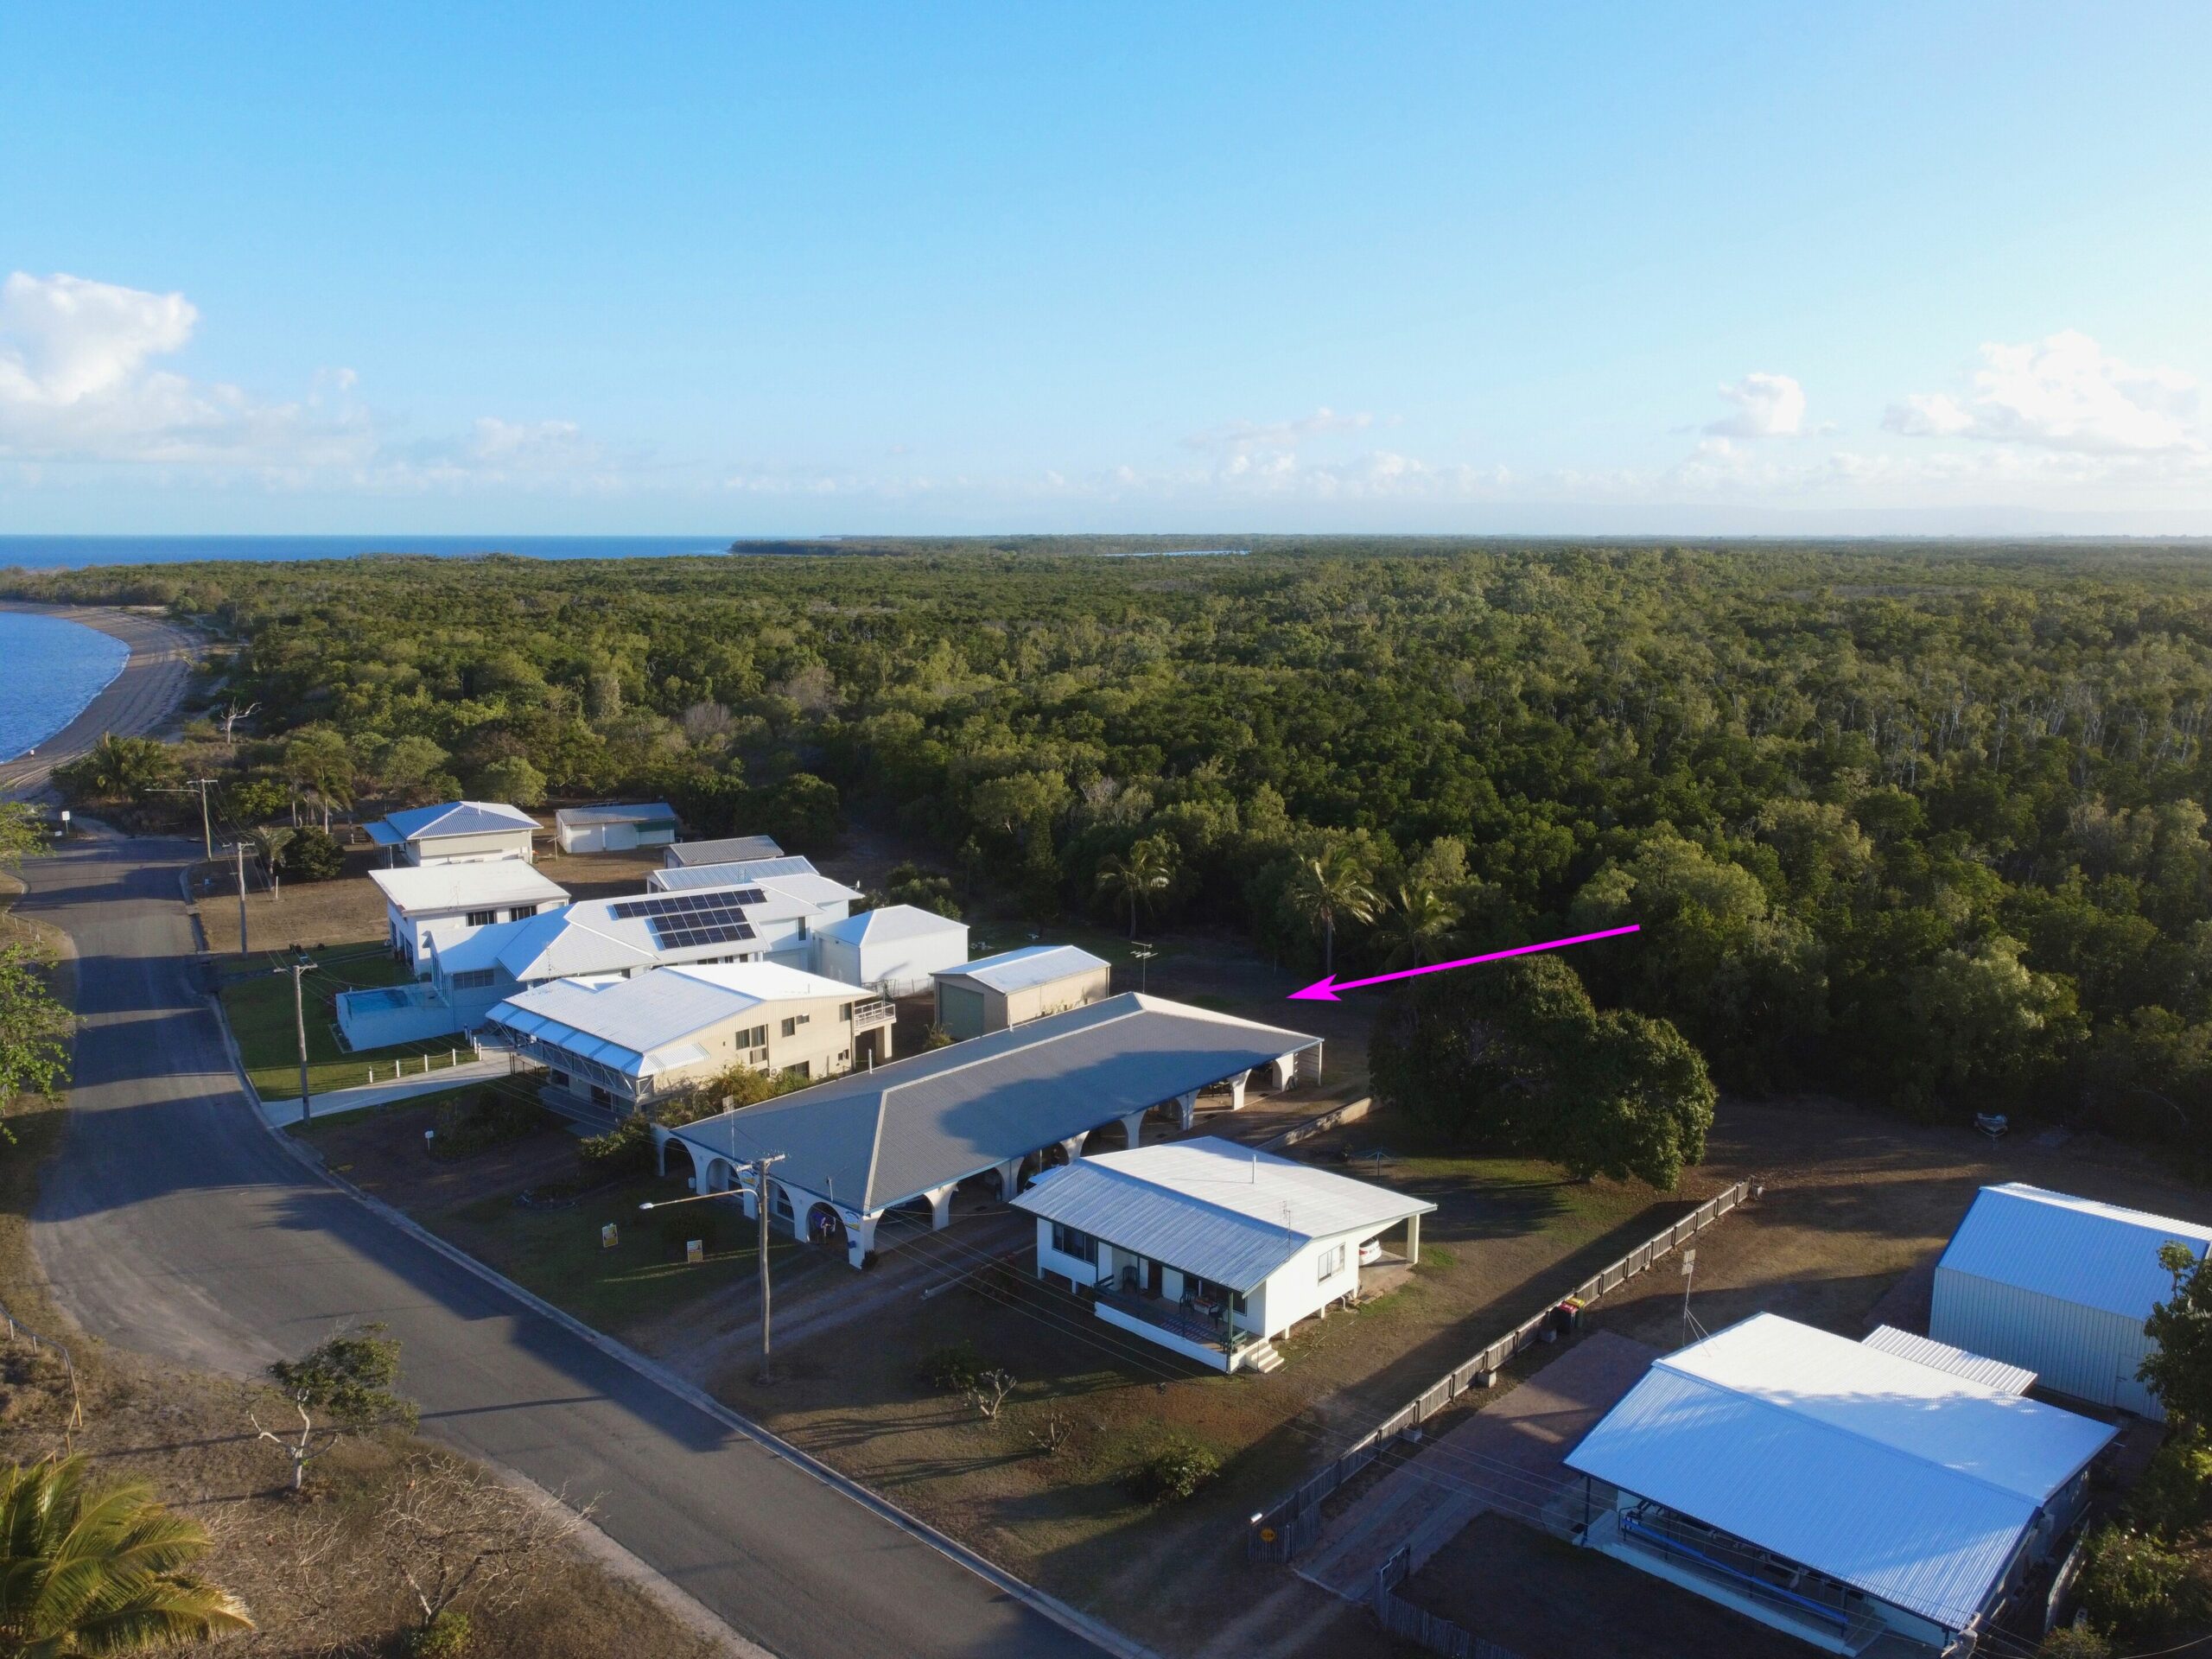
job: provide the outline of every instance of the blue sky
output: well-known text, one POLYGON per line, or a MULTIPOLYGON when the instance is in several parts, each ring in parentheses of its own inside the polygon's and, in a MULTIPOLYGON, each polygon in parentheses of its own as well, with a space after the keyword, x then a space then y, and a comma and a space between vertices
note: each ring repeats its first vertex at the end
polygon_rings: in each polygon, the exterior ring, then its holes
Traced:
POLYGON ((2212 125, 2202 114, 2212 9, 2168 6, 706 7, 8 8, 0 29, 0 530, 805 533, 891 530, 2212 531, 2212 431, 2198 385, 2212 371, 2212 125))

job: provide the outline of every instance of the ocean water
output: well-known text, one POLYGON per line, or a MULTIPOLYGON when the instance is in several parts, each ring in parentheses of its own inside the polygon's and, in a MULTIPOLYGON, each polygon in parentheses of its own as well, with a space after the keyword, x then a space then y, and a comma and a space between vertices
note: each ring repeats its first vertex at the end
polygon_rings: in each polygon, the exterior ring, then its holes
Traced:
POLYGON ((15 759, 67 727, 124 668, 130 652, 122 641, 82 625, 42 615, 0 611, 0 761, 15 759))
POLYGON ((54 569, 124 564, 159 564, 213 561, 271 562, 344 558, 379 552, 459 556, 498 552, 543 559, 564 560, 722 555, 728 551, 729 537, 693 537, 219 536, 0 536, 0 568, 54 569))

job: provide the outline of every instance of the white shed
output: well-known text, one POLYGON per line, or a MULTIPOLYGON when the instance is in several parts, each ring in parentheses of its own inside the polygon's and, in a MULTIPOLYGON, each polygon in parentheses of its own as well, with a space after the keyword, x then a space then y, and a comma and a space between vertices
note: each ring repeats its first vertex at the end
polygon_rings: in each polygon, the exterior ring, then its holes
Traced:
POLYGON ((965 963, 937 975, 937 1022, 956 1039, 964 1039, 1106 999, 1112 995, 1110 966, 1107 962, 1072 944, 1030 946, 965 963))
POLYGON ((2044 1387, 2080 1399, 2163 1421, 2163 1408, 2135 1373, 2152 1346, 2144 1329, 2153 1306, 2172 1295, 2172 1280, 2157 1259, 2162 1243, 2181 1243, 2202 1259, 2212 1246, 2212 1228, 2012 1182, 1981 1189, 1946 1249, 1934 1274, 1929 1333, 1935 1339, 2034 1370, 2044 1387))
POLYGON ((896 904, 823 925, 815 930, 815 968, 817 972, 851 984, 877 988, 887 995, 898 995, 928 986, 933 975, 968 959, 968 929, 965 924, 912 906, 896 904))
POLYGON ((679 823, 674 808, 665 802, 616 804, 565 808, 555 813, 557 845, 563 853, 585 854, 630 850, 639 847, 668 846, 676 842, 679 823))

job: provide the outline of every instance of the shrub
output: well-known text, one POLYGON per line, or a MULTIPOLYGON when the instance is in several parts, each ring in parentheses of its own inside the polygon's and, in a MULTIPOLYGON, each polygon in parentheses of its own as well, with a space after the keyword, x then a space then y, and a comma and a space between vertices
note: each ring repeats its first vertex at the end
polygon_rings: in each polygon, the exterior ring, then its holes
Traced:
POLYGON ((964 1390, 972 1388, 988 1368, 970 1342, 964 1341, 936 1349, 925 1355, 919 1367, 923 1378, 933 1388, 948 1390, 964 1390))
POLYGON ((495 1088, 473 1090, 443 1103, 438 1109, 433 1147, 434 1155, 444 1159, 460 1158, 527 1137, 544 1127, 547 1113, 536 1102, 495 1088))
POLYGON ((2202 1615, 2207 1609, 2206 1586, 2186 1557, 2157 1538, 2128 1526, 2106 1525, 2091 1539, 2088 1559, 2079 1580, 2078 1592, 2082 1610, 2095 1626, 2134 1641, 2159 1637, 2202 1615))
POLYGON ((597 1181, 614 1181, 651 1173, 658 1166, 651 1121, 642 1114, 633 1113, 624 1117, 612 1130, 578 1141, 578 1156, 585 1173, 597 1181))
POLYGON ((2050 1631, 2037 1650, 2037 1659, 2112 1659, 2113 1649, 2109 1640, 2094 1630, 2085 1627, 2062 1626, 2050 1631))
POLYGON ((278 868, 284 877, 294 881, 314 882, 334 879, 342 872, 343 853, 336 839, 320 827, 310 825, 301 828, 287 840, 278 859, 278 868))
POLYGON ((2171 1540, 2186 1537, 2212 1517, 2212 1446, 2201 1429, 2176 1433, 2157 1452, 2126 1503, 2130 1516, 2145 1530, 2171 1540))
POLYGON ((467 1613, 449 1608, 441 1611, 429 1623, 416 1629, 408 1637, 407 1650, 413 1659, 457 1659, 469 1651, 472 1642, 471 1623, 467 1613))
POLYGON ((1128 1484, 1135 1496, 1152 1503, 1187 1500, 1219 1474, 1221 1465, 1219 1454, 1189 1436, 1179 1434, 1164 1440, 1131 1471, 1128 1484))

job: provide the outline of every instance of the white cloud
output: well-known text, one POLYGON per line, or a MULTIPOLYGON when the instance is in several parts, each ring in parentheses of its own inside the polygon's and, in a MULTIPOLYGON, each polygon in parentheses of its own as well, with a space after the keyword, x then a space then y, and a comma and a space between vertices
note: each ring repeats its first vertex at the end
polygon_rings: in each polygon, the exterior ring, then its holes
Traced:
POLYGON ((1294 450, 1308 439, 1327 433, 1363 430, 1372 425, 1375 418, 1368 412, 1339 414, 1324 405, 1307 416, 1267 423, 1238 421, 1189 435, 1183 441, 1186 448, 1205 451, 1218 451, 1245 455, 1261 450, 1284 452, 1294 450))
POLYGON ((198 382, 155 365, 155 360, 184 349, 198 321, 198 311, 181 293, 159 294, 58 274, 42 279, 17 270, 0 284, 0 454, 45 461, 321 467, 364 459, 370 439, 363 417, 346 402, 351 371, 325 372, 307 400, 274 404, 259 402, 232 385, 198 382))
POLYGON ((156 293, 59 274, 41 278, 18 270, 0 284, 0 457, 57 469, 160 466, 172 482, 255 480, 272 489, 302 490, 334 486, 399 494, 496 486, 602 493, 626 487, 633 475, 651 470, 643 456, 613 464, 572 421, 479 418, 461 435, 398 443, 354 397, 359 378, 350 367, 317 369, 304 397, 266 402, 231 384, 197 381, 159 365, 189 345, 200 313, 181 293, 156 293))
POLYGON ((2203 454, 2207 445, 2196 420, 2197 390, 2194 378, 2171 367, 2139 369, 2105 353, 2091 337, 2067 330, 2039 341, 2021 344, 1986 343, 1981 347, 1982 367, 1973 375, 1973 391, 1963 398, 1942 392, 1911 395, 1888 409, 1883 423, 1888 430, 1910 437, 1962 437, 2105 457, 2203 454))
POLYGON ((58 274, 42 281, 18 270, 0 285, 0 397, 13 403, 62 407, 107 392, 130 380, 149 357, 172 353, 185 346, 198 319, 196 309, 179 293, 159 295, 58 274))
POLYGON ((1726 438, 1791 437, 1802 434, 1807 399, 1800 382, 1789 376, 1754 371, 1732 385, 1723 385, 1718 389, 1721 396, 1737 405, 1736 413, 1705 426, 1706 434, 1726 438))

